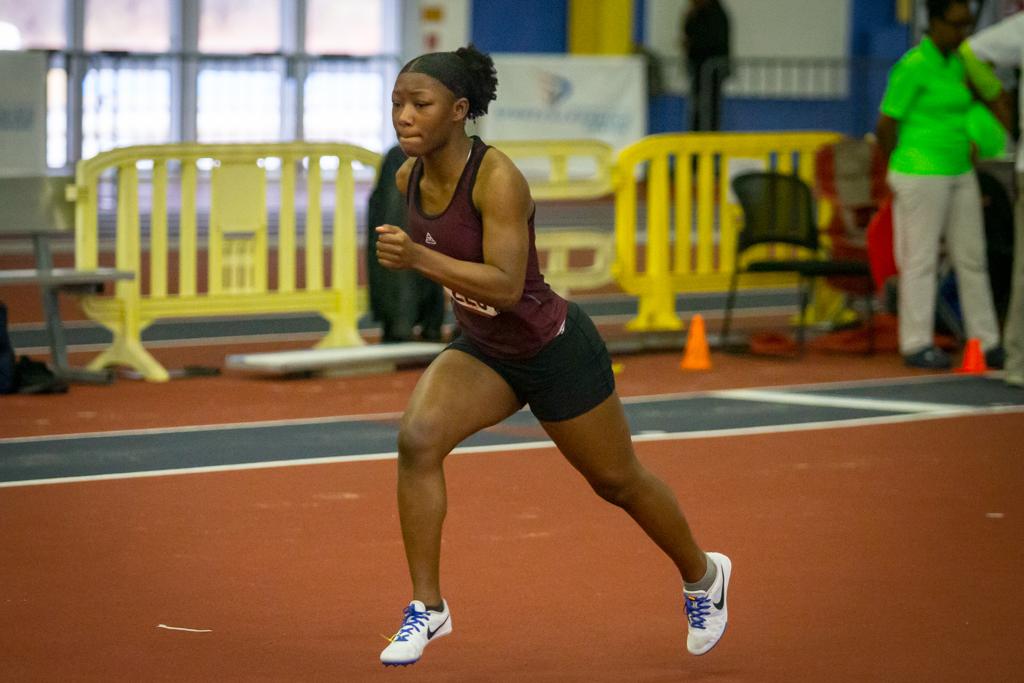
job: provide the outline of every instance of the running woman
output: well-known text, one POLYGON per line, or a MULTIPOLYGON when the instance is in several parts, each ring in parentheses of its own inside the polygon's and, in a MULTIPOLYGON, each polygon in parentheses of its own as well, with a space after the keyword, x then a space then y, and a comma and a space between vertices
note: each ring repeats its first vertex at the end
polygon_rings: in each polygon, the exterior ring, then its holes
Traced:
POLYGON ((397 173, 396 181, 407 200, 407 231, 388 224, 377 227, 376 257, 389 269, 412 269, 446 287, 461 333, 427 368, 412 394, 399 431, 397 497, 403 539, 413 590, 400 627, 380 656, 384 665, 408 665, 418 661, 429 642, 452 632, 451 610, 442 596, 439 573, 442 527, 446 512, 445 456, 465 438, 512 415, 527 404, 565 458, 603 499, 625 510, 677 566, 683 580, 689 651, 700 656, 715 646, 725 630, 731 562, 725 555, 700 550, 671 490, 636 459, 623 408, 616 391, 609 353, 591 320, 578 306, 553 293, 539 271, 534 239, 534 204, 526 179, 506 155, 465 132, 465 121, 481 116, 496 97, 497 76, 492 59, 472 46, 455 51, 425 54, 403 66, 392 91, 392 121, 402 150, 410 157, 397 173))

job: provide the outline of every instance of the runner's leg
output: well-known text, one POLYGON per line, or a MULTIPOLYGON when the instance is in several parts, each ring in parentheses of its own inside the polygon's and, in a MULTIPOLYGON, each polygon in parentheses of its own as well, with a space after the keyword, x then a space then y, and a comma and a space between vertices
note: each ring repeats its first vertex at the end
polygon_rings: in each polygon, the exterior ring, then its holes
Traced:
POLYGON ((508 417, 521 407, 516 395, 502 377, 489 367, 469 354, 455 349, 440 353, 418 382, 402 419, 398 442, 398 502, 403 539, 413 587, 413 598, 429 606, 441 604, 439 572, 441 533, 446 510, 446 490, 442 463, 448 453, 467 437, 508 417))
POLYGON ((671 489, 642 465, 635 456, 626 419, 618 395, 614 393, 594 408, 576 418, 555 422, 541 422, 543 427, 570 463, 579 471, 602 498, 624 509, 675 563, 685 581, 696 582, 704 576, 707 568, 705 554, 696 543, 686 520, 671 489))

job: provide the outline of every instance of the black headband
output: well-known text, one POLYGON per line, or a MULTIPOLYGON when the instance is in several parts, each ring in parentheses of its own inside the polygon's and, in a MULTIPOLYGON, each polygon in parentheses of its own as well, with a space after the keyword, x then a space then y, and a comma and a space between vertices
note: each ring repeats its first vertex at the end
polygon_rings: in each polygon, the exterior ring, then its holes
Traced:
POLYGON ((458 98, 469 97, 469 90, 470 74, 465 62, 455 52, 438 52, 422 55, 411 62, 401 71, 425 74, 442 83, 458 98))

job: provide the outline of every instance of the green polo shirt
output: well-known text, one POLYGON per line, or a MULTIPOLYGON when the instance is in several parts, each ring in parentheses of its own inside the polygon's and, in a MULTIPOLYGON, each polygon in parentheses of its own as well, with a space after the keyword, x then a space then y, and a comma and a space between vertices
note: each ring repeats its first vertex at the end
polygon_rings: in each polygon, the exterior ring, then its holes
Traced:
POLYGON ((890 170, 916 175, 957 175, 971 171, 970 144, 967 131, 967 114, 974 98, 966 83, 964 64, 956 52, 947 57, 942 54, 929 37, 925 36, 918 45, 906 53, 891 70, 887 87, 880 108, 882 113, 898 121, 897 145, 890 158, 890 170))

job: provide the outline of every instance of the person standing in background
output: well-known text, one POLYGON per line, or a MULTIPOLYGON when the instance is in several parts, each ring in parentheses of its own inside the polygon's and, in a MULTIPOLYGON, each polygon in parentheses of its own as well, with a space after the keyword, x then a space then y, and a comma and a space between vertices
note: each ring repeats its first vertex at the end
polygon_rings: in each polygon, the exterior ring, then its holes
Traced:
POLYGON ((690 5, 683 17, 681 34, 682 44, 690 86, 690 128, 694 131, 716 131, 720 129, 722 85, 730 72, 729 62, 730 52, 730 25, 728 15, 719 0, 690 0, 690 5))
MULTIPOLYGON (((1012 386, 1024 387, 1024 145, 1018 144, 1016 159, 1017 193, 1015 208, 1015 228, 1013 270, 1010 301, 1004 331, 1005 365, 1005 381, 1012 386)), ((972 57, 1001 66, 1007 66, 1024 69, 1024 12, 1019 12, 989 27, 973 36, 961 46, 961 52, 965 54, 969 64, 972 57)), ((979 92, 986 100, 999 102, 1005 96, 999 81, 991 78, 986 81, 983 73, 977 77, 972 72, 972 80, 979 92)), ((1024 88, 1019 91, 1020 103, 1019 114, 1024 117, 1024 88)))

